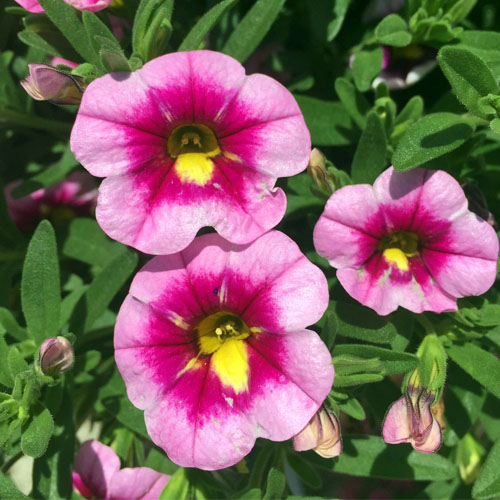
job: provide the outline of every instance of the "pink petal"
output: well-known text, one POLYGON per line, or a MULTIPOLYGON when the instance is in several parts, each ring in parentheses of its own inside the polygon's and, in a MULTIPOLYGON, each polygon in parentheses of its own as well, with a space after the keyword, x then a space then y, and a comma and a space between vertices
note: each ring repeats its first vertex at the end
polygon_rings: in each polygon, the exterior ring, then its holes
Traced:
POLYGON ((171 476, 163 474, 146 467, 139 467, 137 468, 125 468, 121 470, 114 475, 109 489, 108 496, 109 500, 157 500, 171 476))
POLYGON ((456 300, 439 287, 433 280, 426 268, 418 257, 409 259, 409 271, 401 271, 395 266, 389 266, 382 253, 377 253, 369 259, 361 269, 346 268, 337 270, 337 277, 344 288, 351 296, 363 304, 375 310, 378 314, 383 315, 389 314, 401 306, 414 312, 420 313, 426 310, 437 312, 456 310, 456 300))
POLYGON ((440 238, 428 243, 422 253, 422 258, 438 284, 452 296, 457 297, 482 294, 492 286, 496 278, 498 253, 498 238, 493 228, 486 222, 471 212, 467 212, 454 220, 450 227, 440 238))
POLYGON ((75 8, 81 11, 87 10, 85 11, 97 12, 106 8, 111 4, 112 0, 65 0, 65 2, 69 4, 75 8))
POLYGON ((43 9, 37 0, 14 0, 25 9, 30 12, 34 13, 38 13, 43 12, 43 9))
MULTIPOLYGON (((442 437, 441 429, 439 424, 433 416, 432 421, 432 425, 429 433, 426 439, 423 443, 417 444, 412 440, 411 441, 412 446, 418 451, 426 453, 433 453, 437 451, 441 445, 442 437)), ((430 412, 430 408, 428 411, 430 412)))
POLYGON ((114 451, 109 447, 95 440, 83 442, 75 458, 74 465, 74 470, 79 476, 84 485, 91 491, 94 496, 104 499, 107 498, 108 490, 113 476, 120 468, 120 460, 114 451))
POLYGON ((408 425, 408 413, 406 399, 404 395, 391 405, 385 417, 382 432, 383 438, 386 443, 393 444, 404 442, 409 442, 410 438, 410 431, 408 425))
POLYGON ((371 186, 367 185, 355 185, 344 187, 333 193, 326 204, 325 209, 314 229, 314 244, 317 252, 328 259, 331 265, 336 268, 351 267, 359 267, 371 256, 376 249, 381 239, 386 233, 385 222, 380 211, 371 186))

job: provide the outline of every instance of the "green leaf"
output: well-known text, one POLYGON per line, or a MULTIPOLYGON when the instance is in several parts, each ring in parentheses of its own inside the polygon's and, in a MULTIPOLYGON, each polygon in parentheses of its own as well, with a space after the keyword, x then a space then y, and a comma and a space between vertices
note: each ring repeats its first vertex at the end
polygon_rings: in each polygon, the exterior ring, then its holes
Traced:
POLYGON ((384 376, 376 373, 356 373, 358 374, 346 375, 337 375, 335 378, 335 386, 339 388, 344 387, 351 387, 359 385, 363 385, 369 383, 374 383, 382 381, 384 378, 384 376))
POLYGON ((97 54, 93 48, 82 23, 79 17, 79 12, 74 8, 62 0, 40 0, 39 3, 43 8, 45 13, 53 22, 74 48, 83 58, 87 62, 97 65, 99 64, 97 54))
POLYGON ((13 189, 12 194, 13 198, 17 199, 28 195, 39 189, 48 187, 65 179, 68 175, 78 164, 78 163, 68 146, 59 160, 48 168, 21 183, 20 185, 13 189))
POLYGON ((500 469, 499 465, 500 461, 500 440, 497 440, 490 451, 481 469, 479 476, 473 485, 472 494, 472 498, 479 500, 494 498, 500 496, 500 469))
POLYGON ((367 183, 372 184, 378 176, 384 169, 386 165, 386 153, 387 143, 384 125, 378 114, 374 111, 370 111, 368 114, 366 125, 363 131, 354 156, 351 171, 351 176, 354 183, 367 183))
POLYGON ((18 490, 10 478, 4 474, 0 472, 0 498, 7 500, 30 500, 30 498, 26 496, 18 490))
POLYGON ((101 67, 105 70, 110 71, 122 71, 126 72, 131 70, 127 60, 119 43, 106 25, 101 21, 97 15, 89 11, 83 11, 82 16, 83 23, 89 39, 95 52, 100 55, 101 67), (110 55, 114 56, 111 62, 109 59, 110 55), (106 56, 102 57, 104 53, 106 56))
POLYGON ((403 47, 409 45, 412 39, 412 37, 408 30, 407 22, 397 14, 390 14, 382 19, 375 29, 375 35, 379 43, 390 46, 403 47))
POLYGON ((344 337, 353 338, 379 344, 384 344, 389 343, 396 337, 397 331, 394 325, 390 322, 390 318, 380 316, 371 309, 358 304, 336 301, 329 307, 329 311, 334 311, 338 322, 338 335, 344 337))
POLYGON ((453 113, 444 112, 430 114, 425 116, 408 129, 399 142, 392 158, 393 164, 396 170, 405 171, 430 161, 458 148, 474 133, 474 127, 472 122, 453 113))
POLYGON ((123 245, 109 239, 94 219, 86 218, 77 218, 70 221, 68 235, 62 246, 62 252, 65 256, 76 259, 89 264, 103 267, 105 265, 123 251, 123 245))
POLYGON ((258 46, 271 27, 283 6, 286 0, 257 0, 236 27, 223 47, 222 52, 228 54, 243 63, 258 46))
POLYGON ((61 299, 60 293, 59 270, 56 241, 54 231, 50 223, 45 219, 38 226, 29 244, 23 268, 21 288, 21 298, 23 311, 29 332, 38 343, 49 337, 56 336, 58 331, 61 299))
POLYGON ((267 477, 267 485, 266 490, 263 496, 263 500, 279 500, 283 498, 283 494, 286 484, 285 474, 277 469, 273 467, 270 470, 267 477))
POLYGON ((497 358, 492 354, 471 343, 461 345, 455 343, 447 348, 447 352, 450 358, 466 372, 488 390, 492 394, 500 399, 500 364, 497 358))
POLYGON ((358 52, 355 56, 352 68, 353 75, 355 84, 358 89, 363 92, 368 91, 375 77, 380 73, 382 65, 383 54, 382 49, 378 46, 369 48, 366 48, 358 52))
POLYGON ((25 329, 20 326, 10 311, 6 308, 0 307, 0 324, 5 330, 8 333, 17 340, 22 341, 27 339, 28 335, 25 329))
POLYGON ((334 19, 328 24, 327 29, 327 41, 330 42, 334 40, 339 32, 341 28, 348 10, 350 4, 350 0, 335 0, 334 5, 334 19))
POLYGON ((464 48, 449 46, 445 46, 439 52, 438 57, 438 61, 441 68, 453 89, 457 97, 471 113, 484 118, 492 118, 495 116, 488 116, 479 106, 479 99, 490 94, 500 94, 500 89, 496 80, 488 66, 475 54, 464 48))
POLYGON ((497 78, 500 76, 500 33, 493 31, 486 31, 464 30, 459 36, 459 44, 455 45, 455 47, 463 47, 477 55, 491 70, 497 78))
POLYGON ((262 496, 262 491, 258 488, 252 488, 239 497, 240 500, 261 500, 262 496))
POLYGON ((159 500, 188 500, 189 496, 190 485, 187 477, 185 468, 179 468, 172 476, 166 485, 159 498, 159 500))
POLYGON ((111 301, 136 267, 138 258, 136 253, 122 246, 123 250, 108 263, 96 277, 80 300, 76 307, 71 321, 71 325, 70 329, 78 335, 89 330, 95 322, 106 310, 111 301))
POLYGON ((65 57, 59 50, 56 43, 52 43, 47 37, 43 37, 38 33, 34 31, 30 30, 23 30, 18 33, 18 38, 24 43, 30 47, 40 50, 45 53, 60 57, 65 57))
POLYGON ((179 47, 178 51, 187 51, 199 49, 202 43, 204 38, 217 23, 222 16, 238 2, 238 0, 224 0, 213 7, 200 18, 185 38, 179 47))
POLYGON ((21 448, 24 454, 35 458, 39 458, 46 452, 50 438, 51 438, 54 426, 53 418, 48 410, 40 405, 30 416, 29 419, 22 429, 21 444, 21 448))
POLYGON ((75 452, 75 433, 73 411, 73 405, 71 397, 72 389, 69 376, 65 376, 64 386, 60 385, 49 387, 45 398, 49 411, 53 414, 54 422, 54 430, 46 453, 40 458, 35 459, 33 471, 33 490, 31 494, 32 498, 41 498, 53 500, 66 500, 72 497, 72 487, 71 474, 75 452), (56 393, 62 396, 62 400, 55 396, 56 393))
POLYGON ((351 397, 345 400, 336 400, 336 404, 338 405, 339 409, 348 415, 357 420, 363 420, 367 417, 364 409, 359 401, 355 397, 351 397))
MULTIPOLYGON (((28 369, 28 365, 16 346, 10 346, 9 349, 6 361, 12 378, 13 380, 20 373, 24 372, 28 369)), ((6 362, 3 359, 2 362, 6 362)))
POLYGON ((314 489, 317 489, 321 487, 323 483, 321 476, 312 464, 303 458, 300 453, 290 452, 287 456, 287 461, 290 466, 305 484, 314 489))
POLYGON ((342 344, 335 347, 333 351, 333 356, 351 355, 367 359, 378 359, 381 365, 380 374, 385 375, 403 373, 413 370, 418 364, 418 358, 413 354, 402 352, 397 352, 379 347, 375 346, 360 344, 342 344))
POLYGON ((325 343, 328 349, 331 350, 335 342, 335 339, 338 332, 338 322, 335 315, 332 313, 326 313, 326 318, 321 331, 321 338, 325 343))
POLYGON ((401 124, 407 121, 414 121, 421 118, 423 111, 424 103, 422 97, 418 95, 415 95, 409 100, 401 111, 397 116, 395 121, 395 125, 401 124))
POLYGON ((343 438, 343 452, 336 463, 332 464, 333 472, 357 476, 401 480, 429 480, 433 481, 454 479, 457 475, 456 467, 451 461, 437 454, 425 454, 412 450, 409 444, 390 445, 385 443, 381 437, 373 436, 347 437, 343 438))
MULTIPOLYGON (((0 384, 10 388, 14 386, 14 381, 9 368, 5 362, 0 362, 0 384)), ((9 348, 4 339, 3 334, 0 334, 0 360, 7 360, 8 355, 9 351, 9 348)))
POLYGON ((312 143, 317 146, 327 146, 352 144, 358 140, 359 134, 354 128, 354 125, 349 114, 342 104, 338 102, 322 100, 307 96, 295 96, 310 132, 312 143))
POLYGON ((345 78, 340 77, 335 80, 335 90, 340 100, 353 120, 360 129, 364 129, 366 125, 366 116, 370 110, 371 105, 361 93, 359 93, 351 82, 345 78))

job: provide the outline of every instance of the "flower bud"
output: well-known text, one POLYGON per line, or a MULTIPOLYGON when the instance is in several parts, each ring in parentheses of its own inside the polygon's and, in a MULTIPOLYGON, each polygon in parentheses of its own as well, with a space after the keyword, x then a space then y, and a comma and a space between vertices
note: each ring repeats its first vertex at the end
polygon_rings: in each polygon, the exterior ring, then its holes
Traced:
POLYGON ((482 445, 476 440, 472 434, 468 433, 460 440, 457 447, 456 458, 460 476, 464 483, 469 484, 473 483, 477 478, 481 470, 481 463, 486 451, 482 445))
POLYGON ((29 67, 30 74, 21 84, 28 94, 35 100, 48 100, 55 104, 79 104, 83 94, 84 87, 83 80, 79 77, 70 74, 45 64, 30 64, 29 67))
POLYGON ((335 185, 333 177, 326 169, 326 164, 325 157, 318 148, 313 148, 310 155, 309 163, 307 167, 307 171, 320 191, 328 196, 332 194, 335 189, 335 185))
POLYGON ((46 375, 55 376, 53 375, 58 375, 71 367, 74 361, 74 355, 72 347, 68 340, 61 336, 46 339, 41 345, 39 353, 39 365, 42 372, 46 375))
POLYGON ((294 442, 294 449, 297 451, 304 451, 312 449, 319 455, 325 458, 332 458, 340 455, 342 449, 342 445, 340 437, 340 426, 337 418, 335 414, 325 409, 325 407, 321 407, 319 411, 315 414, 305 428, 293 438, 294 442))

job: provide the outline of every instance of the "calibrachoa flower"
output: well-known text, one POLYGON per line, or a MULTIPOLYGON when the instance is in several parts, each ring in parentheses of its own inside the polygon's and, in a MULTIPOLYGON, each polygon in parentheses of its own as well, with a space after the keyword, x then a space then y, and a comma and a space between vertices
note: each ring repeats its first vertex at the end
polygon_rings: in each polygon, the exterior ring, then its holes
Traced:
POLYGON ((24 231, 33 230, 41 219, 48 218, 54 223, 70 219, 74 217, 90 215, 96 203, 97 193, 96 185, 91 177, 84 172, 74 172, 66 179, 47 188, 40 189, 22 198, 14 199, 11 195, 12 190, 19 185, 21 181, 16 181, 7 185, 5 189, 5 194, 9 215, 18 228, 24 231))
POLYGON ((82 496, 87 499, 110 500, 157 500, 164 488, 170 477, 147 467, 129 468, 120 469, 120 460, 113 449, 95 440, 91 440, 83 443, 76 455, 72 477, 74 489, 82 496))
POLYGON ((94 80, 85 91, 71 136, 71 147, 76 157, 91 174, 105 178, 100 187, 96 217, 103 230, 114 239, 148 253, 167 254, 182 250, 191 242, 202 226, 213 226, 225 239, 238 244, 249 243, 276 225, 283 216, 287 205, 284 191, 273 187, 278 177, 295 175, 306 168, 310 151, 310 137, 299 108, 291 93, 270 77, 258 74, 246 76, 243 67, 231 57, 215 52, 201 50, 167 54, 151 61, 135 72, 110 74, 94 80))
POLYGON ((492 227, 467 209, 467 200, 458 182, 446 172, 418 168, 405 172, 397 172, 391 167, 378 177, 373 185, 352 185, 341 188, 331 196, 314 230, 314 242, 317 252, 328 259, 331 265, 337 268, 337 277, 348 293, 363 304, 372 308, 380 315, 386 315, 401 306, 418 313, 427 310, 438 312, 457 310, 456 299, 463 296, 483 294, 495 281, 498 252, 498 239, 492 227))
POLYGON ((323 273, 306 259, 292 240, 280 232, 270 231, 249 245, 237 247, 214 233, 199 237, 184 251, 172 255, 155 257, 137 274, 118 315, 114 336, 115 358, 126 385, 129 398, 134 405, 145 410, 145 422, 150 437, 179 465, 210 470, 227 467, 238 462, 252 449, 256 438, 262 437, 276 441, 287 440, 302 430, 321 405, 331 388, 334 372, 330 353, 316 333, 304 328, 321 318, 328 304, 328 287, 323 273))
MULTIPOLYGON (((96 12, 104 9, 108 7, 112 2, 112 0, 63 0, 68 4, 81 11, 88 10, 86 11, 96 12)), ((37 0, 14 0, 25 9, 30 12, 37 13, 44 12, 42 7, 37 0)))
POLYGON ((74 359, 74 354, 73 349, 69 341, 64 337, 58 336, 54 337, 48 338, 41 344, 39 352, 39 367, 44 374, 49 375, 56 376, 67 370, 73 365, 74 359))
POLYGON ((415 371, 409 382, 406 392, 401 398, 391 405, 384 420, 382 433, 384 441, 391 444, 409 442, 413 448, 421 452, 430 453, 437 451, 441 444, 441 427, 431 411, 431 406, 435 401, 436 393, 420 386, 415 380, 419 372, 415 371))
POLYGON ((323 406, 312 418, 305 428, 293 438, 294 449, 298 451, 304 451, 312 449, 319 455, 325 458, 332 458, 340 455, 342 451, 342 445, 340 433, 340 425, 337 417, 334 413, 329 411, 323 406))

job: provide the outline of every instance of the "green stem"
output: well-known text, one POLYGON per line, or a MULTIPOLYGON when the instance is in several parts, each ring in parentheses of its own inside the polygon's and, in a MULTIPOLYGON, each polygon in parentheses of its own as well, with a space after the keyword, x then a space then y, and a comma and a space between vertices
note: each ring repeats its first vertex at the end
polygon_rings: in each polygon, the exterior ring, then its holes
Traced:
POLYGON ((40 130, 44 130, 54 134, 54 135, 67 137, 69 135, 71 128, 71 124, 65 122, 42 118, 35 115, 29 115, 5 108, 0 108, 0 126, 18 126, 40 130))

